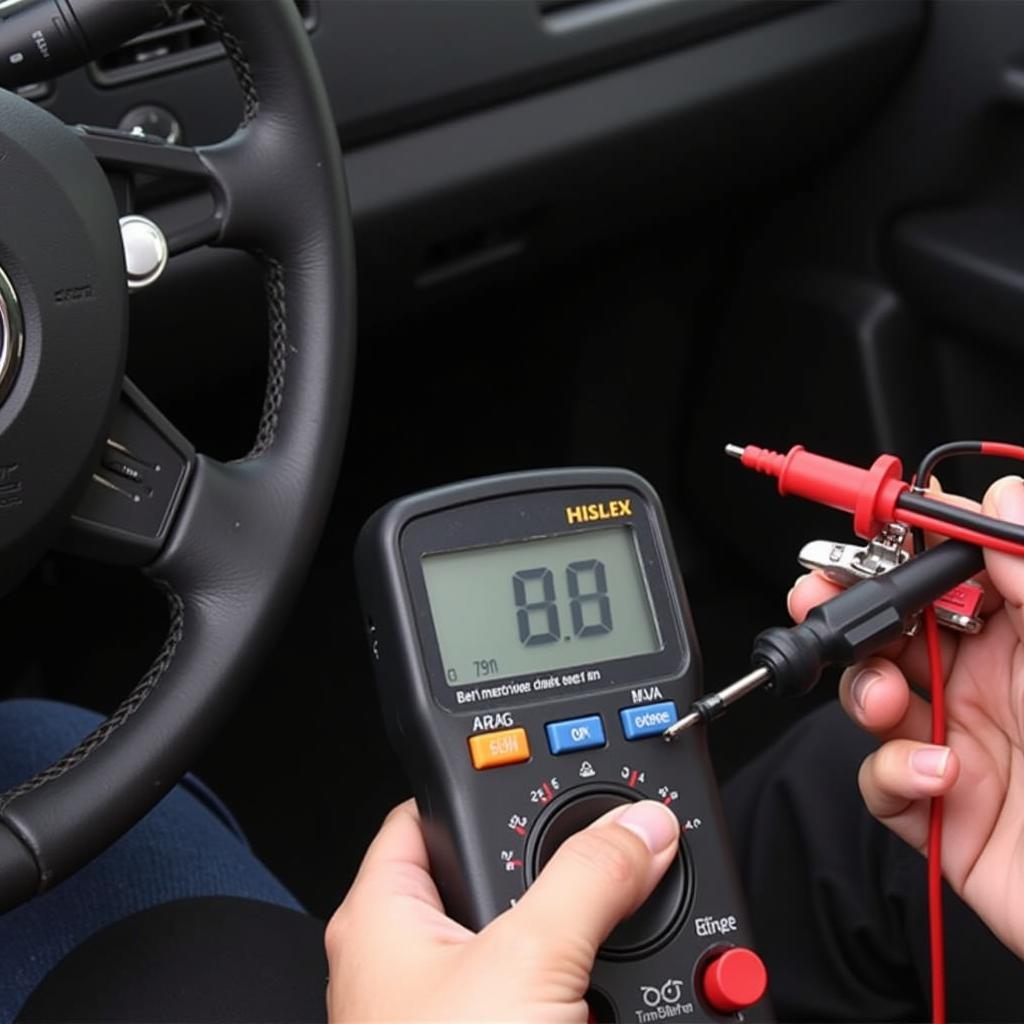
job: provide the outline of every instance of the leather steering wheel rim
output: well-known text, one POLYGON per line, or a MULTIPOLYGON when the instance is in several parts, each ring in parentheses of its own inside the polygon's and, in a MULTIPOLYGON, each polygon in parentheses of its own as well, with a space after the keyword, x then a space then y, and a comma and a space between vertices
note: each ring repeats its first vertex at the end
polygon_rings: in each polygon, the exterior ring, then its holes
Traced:
POLYGON ((96 856, 132 826, 171 789, 222 724, 276 634, 306 574, 333 496, 347 425, 354 358, 355 292, 351 222, 334 121, 307 34, 291 0, 212 0, 202 11, 223 40, 245 97, 245 119, 235 134, 220 144, 195 150, 214 184, 221 183, 217 244, 248 250, 263 260, 271 329, 270 377, 256 445, 246 458, 228 464, 203 455, 193 456, 188 484, 160 552, 144 571, 167 592, 170 611, 169 636, 150 670, 109 718, 56 764, 0 796, 0 910, 8 909, 50 888, 96 856))

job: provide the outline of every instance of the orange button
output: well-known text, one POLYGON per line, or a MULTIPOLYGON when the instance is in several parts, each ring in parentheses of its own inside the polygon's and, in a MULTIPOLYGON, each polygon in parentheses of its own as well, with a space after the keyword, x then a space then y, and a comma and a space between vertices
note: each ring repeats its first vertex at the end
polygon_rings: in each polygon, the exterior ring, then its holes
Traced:
POLYGON ((481 770, 525 761, 530 758, 530 748, 525 728, 514 728, 469 737, 469 745, 474 768, 481 770))

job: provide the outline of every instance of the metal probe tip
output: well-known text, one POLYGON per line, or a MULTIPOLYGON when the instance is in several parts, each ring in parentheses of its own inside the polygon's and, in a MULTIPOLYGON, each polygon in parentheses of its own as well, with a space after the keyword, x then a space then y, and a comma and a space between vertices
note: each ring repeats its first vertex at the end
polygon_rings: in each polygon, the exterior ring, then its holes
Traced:
POLYGON ((738 459, 742 458, 745 448, 742 446, 730 443, 725 445, 724 451, 727 456, 738 459))
POLYGON ((773 676, 771 670, 765 666, 759 666, 744 676, 720 690, 696 700, 690 710, 675 723, 667 728, 662 734, 664 741, 670 742, 701 721, 711 721, 720 716, 736 701, 769 682, 773 676))
POLYGON ((702 721, 702 716, 697 710, 691 710, 664 731, 662 737, 666 742, 670 742, 676 739, 681 734, 702 721))

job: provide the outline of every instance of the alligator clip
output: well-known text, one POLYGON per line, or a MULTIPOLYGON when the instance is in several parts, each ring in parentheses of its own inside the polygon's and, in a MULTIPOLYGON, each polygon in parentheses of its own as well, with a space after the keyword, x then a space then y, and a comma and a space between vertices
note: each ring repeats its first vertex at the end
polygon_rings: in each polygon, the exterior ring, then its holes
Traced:
MULTIPOLYGON (((889 523, 865 546, 818 540, 805 544, 797 559, 804 568, 821 572, 830 581, 845 588, 859 581, 886 573, 907 561, 910 555, 903 545, 910 528, 901 523, 889 523)), ((984 595, 983 587, 972 581, 966 581, 951 590, 934 604, 938 623, 955 631, 973 635, 982 631, 983 621, 978 614, 984 595)), ((918 621, 916 616, 907 626, 906 633, 911 636, 917 633, 918 621)))

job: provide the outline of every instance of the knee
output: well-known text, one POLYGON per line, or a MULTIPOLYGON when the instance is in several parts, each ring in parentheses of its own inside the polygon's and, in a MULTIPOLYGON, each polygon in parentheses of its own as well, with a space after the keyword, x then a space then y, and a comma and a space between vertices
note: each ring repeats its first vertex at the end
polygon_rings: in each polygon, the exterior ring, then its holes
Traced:
POLYGON ((75 745, 103 720, 97 713, 64 703, 39 699, 10 699, 0 701, 0 792, 25 780, 54 762, 75 745))

